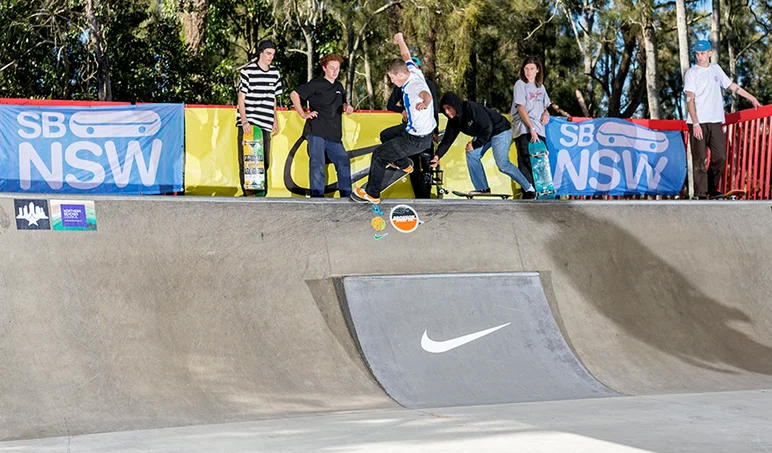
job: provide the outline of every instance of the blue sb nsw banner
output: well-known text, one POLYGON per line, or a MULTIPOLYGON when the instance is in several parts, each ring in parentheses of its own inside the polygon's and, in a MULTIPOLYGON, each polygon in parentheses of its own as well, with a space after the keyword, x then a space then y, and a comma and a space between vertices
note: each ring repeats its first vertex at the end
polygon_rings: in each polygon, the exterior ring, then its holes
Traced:
POLYGON ((590 196, 597 195, 679 195, 686 177, 686 158, 684 142, 681 133, 677 131, 656 131, 617 119, 602 119, 573 123, 557 118, 552 118, 546 127, 546 137, 555 189, 558 195, 590 196))
POLYGON ((66 193, 79 194, 155 194, 182 191, 184 154, 184 106, 180 104, 155 104, 135 106, 83 107, 63 107, 0 105, 0 192, 66 193))

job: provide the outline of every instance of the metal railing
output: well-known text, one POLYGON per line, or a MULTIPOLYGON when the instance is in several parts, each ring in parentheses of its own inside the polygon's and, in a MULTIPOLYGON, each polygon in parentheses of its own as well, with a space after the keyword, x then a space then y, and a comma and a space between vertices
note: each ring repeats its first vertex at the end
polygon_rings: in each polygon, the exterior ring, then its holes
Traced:
POLYGON ((758 108, 740 111, 726 115, 725 128, 727 157, 721 191, 741 190, 746 192, 745 199, 752 200, 769 200, 771 196, 770 182, 772 171, 772 104, 758 108))

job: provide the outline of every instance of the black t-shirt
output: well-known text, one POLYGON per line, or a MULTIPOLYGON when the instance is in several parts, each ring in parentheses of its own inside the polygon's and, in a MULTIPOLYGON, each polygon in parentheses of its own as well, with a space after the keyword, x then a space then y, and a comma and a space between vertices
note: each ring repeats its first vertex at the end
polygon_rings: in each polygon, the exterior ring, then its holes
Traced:
POLYGON ((341 116, 343 111, 342 106, 345 102, 346 93, 342 84, 336 80, 333 84, 323 77, 318 77, 301 86, 295 90, 303 101, 309 101, 311 111, 315 111, 319 114, 316 118, 306 120, 304 135, 318 136, 336 142, 342 142, 341 116))

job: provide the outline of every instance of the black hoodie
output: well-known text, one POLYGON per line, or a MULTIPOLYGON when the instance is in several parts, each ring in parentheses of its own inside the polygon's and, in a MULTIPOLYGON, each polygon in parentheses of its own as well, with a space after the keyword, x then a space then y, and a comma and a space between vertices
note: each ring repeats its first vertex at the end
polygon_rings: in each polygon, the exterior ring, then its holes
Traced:
POLYGON ((504 116, 489 108, 471 101, 463 101, 459 96, 452 92, 446 92, 440 101, 440 110, 444 113, 444 105, 452 107, 457 113, 456 117, 448 120, 444 136, 435 154, 441 158, 445 155, 450 147, 461 132, 474 138, 472 145, 476 149, 490 142, 492 137, 506 131, 511 127, 509 122, 504 116))

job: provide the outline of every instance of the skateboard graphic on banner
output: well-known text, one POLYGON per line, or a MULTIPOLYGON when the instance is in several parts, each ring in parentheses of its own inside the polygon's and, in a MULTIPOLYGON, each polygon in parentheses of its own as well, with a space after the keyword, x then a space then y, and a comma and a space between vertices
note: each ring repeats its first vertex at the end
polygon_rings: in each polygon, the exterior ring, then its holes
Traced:
POLYGON ((528 149, 529 156, 531 163, 536 195, 538 199, 556 199, 556 192, 554 188, 549 159, 549 152, 546 147, 545 143, 540 140, 535 143, 529 142, 528 149))
POLYGON ((251 133, 245 131, 244 136, 243 148, 244 188, 246 190, 256 191, 265 193, 266 189, 266 178, 264 148, 262 130, 256 126, 252 126, 251 133))

